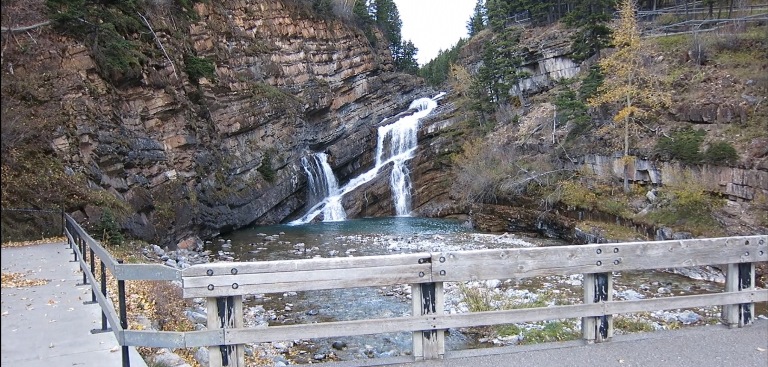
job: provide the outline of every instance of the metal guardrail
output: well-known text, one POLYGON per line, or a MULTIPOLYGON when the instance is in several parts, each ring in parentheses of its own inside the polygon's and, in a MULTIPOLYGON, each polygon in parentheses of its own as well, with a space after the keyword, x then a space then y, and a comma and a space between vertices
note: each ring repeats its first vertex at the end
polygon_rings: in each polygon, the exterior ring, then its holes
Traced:
POLYGON ((128 346, 176 348, 208 347, 211 366, 244 366, 244 343, 375 334, 404 331, 413 333, 413 360, 440 359, 445 355, 444 331, 450 328, 479 326, 582 317, 582 337, 589 343, 610 340, 613 332, 612 315, 617 314, 700 306, 723 305, 723 322, 732 327, 748 325, 754 316, 754 302, 768 302, 768 290, 755 289, 754 263, 768 260, 768 235, 668 241, 619 243, 550 247, 415 253, 394 255, 253 262, 226 262, 195 265, 179 271, 164 265, 124 264, 115 259, 68 215, 64 215, 65 233, 83 272, 83 282, 92 286, 92 301, 100 304, 102 311, 102 327, 99 331, 112 331, 123 348, 123 366, 129 367, 128 346), (255 328, 244 327, 242 301, 246 294, 380 286, 409 283, 412 288, 412 316, 255 328), (447 315, 443 313, 443 283, 473 280, 523 278, 584 273, 584 296, 582 304, 525 309, 447 315), (208 330, 184 332, 128 330, 125 300, 125 280, 181 280, 184 298, 203 297, 207 299, 208 330), (612 273, 617 271, 712 265, 727 264, 726 292, 691 296, 676 296, 628 301, 614 301, 612 297, 612 273), (118 312, 107 295, 105 272, 108 268, 118 283, 118 312), (96 280, 95 257, 98 257, 101 279, 96 280))

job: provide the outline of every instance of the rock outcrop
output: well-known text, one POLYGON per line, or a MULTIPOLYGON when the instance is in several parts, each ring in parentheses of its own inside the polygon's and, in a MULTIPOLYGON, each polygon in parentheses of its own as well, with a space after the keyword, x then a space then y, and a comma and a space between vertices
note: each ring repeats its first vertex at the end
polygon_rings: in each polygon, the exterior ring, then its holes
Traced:
MULTIPOLYGON (((174 15, 173 3, 157 2, 145 15, 157 39, 145 43, 143 71, 137 82, 118 85, 103 78, 91 48, 48 27, 44 29, 28 54, 3 57, 14 65, 11 76, 5 69, 3 77, 19 82, 34 75, 48 75, 38 89, 47 93, 40 101, 39 114, 59 122, 50 144, 69 172, 85 175, 92 187, 100 187, 130 207, 120 224, 130 235, 173 247, 180 240, 197 234, 203 238, 253 224, 273 224, 301 214, 306 200, 306 178, 299 164, 303 156, 319 151, 328 153, 341 182, 373 164, 376 126, 386 117, 406 109, 411 101, 430 93, 419 78, 396 72, 382 36, 374 47, 361 29, 346 17, 320 17, 301 8, 307 4, 286 0, 248 1, 196 2, 193 16, 174 15), (196 77, 189 75, 192 60, 206 60, 214 66, 213 74, 196 77)), ((71 213, 84 222, 98 223, 100 210, 84 207, 71 213)))

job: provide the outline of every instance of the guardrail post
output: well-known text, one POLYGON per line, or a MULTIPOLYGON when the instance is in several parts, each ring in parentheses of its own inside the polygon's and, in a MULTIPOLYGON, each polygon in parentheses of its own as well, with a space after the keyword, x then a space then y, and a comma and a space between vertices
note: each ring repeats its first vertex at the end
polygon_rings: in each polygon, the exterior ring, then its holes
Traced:
MULTIPOLYGON (((90 271, 95 280, 96 273, 95 272, 95 268, 94 253, 93 249, 89 247, 90 257, 90 271)), ((96 291, 92 284, 91 288, 92 300, 89 302, 84 302, 84 304, 93 304, 97 303, 96 296, 95 297, 96 291)))
MULTIPOLYGON (((101 258, 100 261, 100 286, 102 295, 106 298, 107 296, 106 273, 106 268, 105 264, 101 258)), ((111 328, 108 328, 108 324, 106 315, 103 308, 101 310, 102 320, 102 324, 101 329, 92 329, 91 332, 93 334, 104 332, 111 331, 111 328)))
MULTIPOLYGON (((209 330, 217 329, 240 328, 244 326, 243 317, 243 313, 242 296, 228 296, 224 297, 207 297, 207 326, 209 330)), ((245 366, 243 345, 230 345, 208 346, 210 367, 243 367, 245 366)))
MULTIPOLYGON (((121 328, 124 330, 128 330, 127 313, 126 299, 125 290, 125 281, 118 279, 118 292, 119 312, 121 328)), ((122 348, 122 367, 130 367, 130 359, 128 346, 124 345, 122 348)), ((121 259, 117 259, 118 264, 122 264, 123 260, 121 259)))
MULTIPOLYGON (((593 274, 584 274, 583 282, 584 300, 584 304, 612 301, 612 294, 613 282, 611 273, 595 273, 593 274)), ((582 318, 582 337, 589 343, 601 342, 609 340, 613 335, 613 315, 603 315, 595 317, 586 317, 582 318)))
MULTIPOLYGON (((412 284, 412 299, 413 315, 426 315, 443 314, 444 305, 443 282, 412 284)), ((443 359, 445 352, 445 330, 422 330, 413 333, 413 355, 416 360, 443 359)))
POLYGON ((88 270, 86 253, 86 249, 87 245, 85 240, 81 238, 80 245, 80 255, 81 253, 80 259, 81 257, 80 264, 80 268, 82 272, 83 276, 83 280, 81 285, 89 285, 86 273, 88 270))
MULTIPOLYGON (((728 264, 727 268, 725 290, 727 292, 732 292, 741 291, 747 289, 754 289, 755 279, 755 268, 754 263, 742 263, 738 264, 728 264)), ((724 305, 722 315, 725 324, 731 328, 742 327, 751 323, 754 313, 754 303, 724 305)))

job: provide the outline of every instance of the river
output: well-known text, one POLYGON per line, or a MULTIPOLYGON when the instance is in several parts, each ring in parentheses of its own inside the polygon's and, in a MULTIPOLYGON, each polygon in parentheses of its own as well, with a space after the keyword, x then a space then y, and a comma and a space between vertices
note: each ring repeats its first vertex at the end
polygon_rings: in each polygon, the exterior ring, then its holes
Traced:
MULTIPOLYGON (((213 261, 258 261, 395 254, 432 251, 568 245, 561 240, 506 233, 480 233, 458 220, 399 217, 357 219, 342 221, 256 227, 240 230, 207 244, 213 261)), ((246 296, 245 304, 254 324, 281 325, 406 316, 411 312, 409 285, 394 285, 389 287, 349 289, 246 296)), ((501 308, 503 302, 514 303, 564 304, 581 303, 581 274, 568 277, 547 277, 516 280, 505 279, 445 285, 446 296, 445 313, 461 313, 470 311, 465 292, 467 287, 481 290, 501 308)), ((291 342, 291 348, 304 350, 306 355, 316 357, 315 361, 329 359, 345 360, 409 354, 411 349, 411 334, 398 333, 291 342)), ((724 290, 722 283, 702 281, 663 271, 614 272, 614 297, 619 300, 717 292, 724 290)), ((719 307, 688 310, 674 310, 627 316, 628 320, 647 324, 649 329, 656 329, 716 322, 719 316, 719 307)), ((447 351, 517 343, 519 339, 490 336, 470 330, 449 330, 446 342, 447 351)), ((578 320, 572 320, 570 327, 577 331, 578 320)), ((537 328, 536 323, 526 327, 537 328)))

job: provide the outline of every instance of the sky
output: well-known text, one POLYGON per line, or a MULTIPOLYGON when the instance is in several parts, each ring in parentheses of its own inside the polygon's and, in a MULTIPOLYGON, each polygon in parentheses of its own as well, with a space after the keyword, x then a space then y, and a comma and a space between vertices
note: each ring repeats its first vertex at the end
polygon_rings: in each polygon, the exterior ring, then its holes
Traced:
POLYGON ((412 41, 418 49, 417 60, 420 66, 435 58, 440 50, 447 50, 457 43, 460 38, 467 38, 467 23, 473 12, 477 0, 394 0, 402 22, 401 34, 404 41, 412 41))

